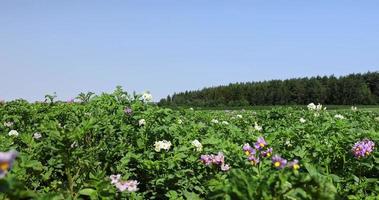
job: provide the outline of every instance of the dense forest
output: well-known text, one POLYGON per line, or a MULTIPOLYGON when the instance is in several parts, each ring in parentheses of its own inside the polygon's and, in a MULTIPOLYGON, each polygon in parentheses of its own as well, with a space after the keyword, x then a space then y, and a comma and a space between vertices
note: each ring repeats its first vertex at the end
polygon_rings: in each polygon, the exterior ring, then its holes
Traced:
POLYGON ((160 101, 158 105, 167 106, 197 106, 201 107, 224 106, 275 105, 288 105, 299 104, 303 105, 312 102, 333 105, 358 105, 379 104, 379 72, 369 72, 362 74, 352 74, 345 76, 337 77, 333 76, 320 76, 308 78, 298 78, 283 80, 274 80, 258 82, 234 83, 228 85, 222 86, 205 88, 201 90, 183 92, 174 94, 160 101))

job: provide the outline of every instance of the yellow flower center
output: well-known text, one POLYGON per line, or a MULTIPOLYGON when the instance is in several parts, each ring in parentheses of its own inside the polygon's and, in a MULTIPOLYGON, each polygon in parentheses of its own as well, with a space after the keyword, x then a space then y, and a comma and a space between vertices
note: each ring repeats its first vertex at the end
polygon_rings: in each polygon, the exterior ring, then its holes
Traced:
POLYGON ((249 151, 245 151, 245 153, 247 156, 251 154, 250 153, 249 151))
POLYGON ((269 153, 267 153, 267 157, 270 157, 272 155, 269 153))
POLYGON ((262 143, 259 144, 260 147, 264 147, 265 145, 262 143))
POLYGON ((301 167, 297 164, 294 164, 293 167, 294 170, 297 170, 301 167))
POLYGON ((274 163, 275 168, 276 167, 279 167, 281 165, 280 162, 279 163, 278 161, 274 163))
POLYGON ((9 168, 9 163, 7 162, 4 162, 0 163, 0 169, 3 171, 7 171, 9 168))
POLYGON ((366 151, 366 155, 369 155, 371 153, 367 152, 366 151))
POLYGON ((249 162, 253 165, 256 165, 256 162, 254 161, 249 162))

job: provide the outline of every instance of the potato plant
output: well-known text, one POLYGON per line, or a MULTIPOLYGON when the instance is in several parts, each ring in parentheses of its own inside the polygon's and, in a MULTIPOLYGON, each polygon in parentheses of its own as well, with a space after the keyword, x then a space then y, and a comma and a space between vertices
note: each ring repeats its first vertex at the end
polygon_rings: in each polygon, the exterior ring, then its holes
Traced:
POLYGON ((376 199, 379 195, 379 154, 376 146, 379 142, 379 113, 360 111, 359 108, 348 111, 328 111, 312 105, 302 109, 288 108, 276 108, 271 110, 251 111, 198 111, 191 109, 174 110, 160 107, 148 102, 152 99, 149 94, 139 95, 130 95, 118 88, 111 94, 104 94, 80 101, 56 102, 52 100, 47 102, 29 103, 23 100, 17 100, 0 104, 0 164, 0 199, 261 199, 376 199))

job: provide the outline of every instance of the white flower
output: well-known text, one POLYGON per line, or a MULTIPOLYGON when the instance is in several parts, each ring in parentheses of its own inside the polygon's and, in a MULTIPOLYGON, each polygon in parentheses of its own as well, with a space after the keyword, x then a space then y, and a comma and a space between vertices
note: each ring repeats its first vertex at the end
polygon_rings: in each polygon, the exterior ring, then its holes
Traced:
POLYGON ((344 116, 340 114, 336 114, 334 117, 338 119, 344 119, 345 117, 344 116))
POLYGON ((192 111, 195 110, 191 107, 192 108, 188 108, 192 111))
POLYGON ((228 125, 230 124, 226 121, 222 121, 222 124, 227 125, 228 125))
POLYGON ((315 103, 310 103, 310 105, 309 103, 307 107, 309 111, 310 110, 317 111, 326 110, 326 107, 323 107, 320 103, 317 105, 313 104, 315 103))
POLYGON ((197 152, 198 151, 202 151, 202 145, 197 139, 193 141, 192 142, 191 144, 196 147, 197 152))
POLYGON ((151 102, 153 99, 152 95, 148 92, 145 92, 144 94, 143 92, 142 99, 144 102, 151 102))
POLYGON ((13 126, 14 123, 12 122, 4 122, 4 126, 6 127, 10 127, 13 126))
POLYGON ((19 134, 16 130, 12 130, 7 134, 10 136, 18 136, 19 134))
POLYGON ((291 147, 292 145, 290 140, 287 140, 285 143, 286 146, 291 147))
POLYGON ((71 146, 69 147, 74 148, 78 147, 78 144, 75 140, 71 145, 71 146))
POLYGON ((144 126, 146 123, 145 119, 140 119, 138 123, 139 123, 139 126, 144 126))
POLYGON ((314 117, 319 117, 321 115, 318 113, 314 113, 314 117))
POLYGON ((307 121, 303 118, 299 118, 301 119, 299 120, 301 123, 305 123, 307 121))
POLYGON ((323 109, 321 104, 319 104, 316 106, 316 110, 319 111, 323 109))
POLYGON ((258 122, 255 122, 254 129, 258 131, 262 131, 262 126, 260 126, 256 123, 258 122))
POLYGON ((351 108, 352 111, 357 111, 357 107, 353 106, 351 108))
POLYGON ((155 150, 156 152, 160 152, 162 149, 167 150, 169 150, 171 146, 172 145, 170 141, 162 140, 164 141, 161 141, 155 142, 154 147, 155 145, 155 150))
POLYGON ((138 186, 139 182, 135 180, 130 180, 126 182, 127 186, 127 190, 130 192, 135 192, 139 190, 138 186))
POLYGON ((241 115, 236 115, 237 118, 243 118, 243 116, 241 115))
POLYGON ((223 171, 227 171, 230 170, 230 166, 227 164, 222 164, 221 167, 222 172, 223 171))
POLYGON ((184 122, 180 119, 178 119, 178 124, 182 124, 184 122))
POLYGON ((39 133, 37 132, 33 134, 33 138, 35 139, 39 139, 43 136, 39 133))
POLYGON ((313 103, 311 103, 307 105, 308 110, 316 110, 316 105, 313 103))
POLYGON ((119 182, 121 179, 121 175, 119 174, 115 175, 111 175, 110 177, 111 181, 111 184, 115 184, 119 182))
POLYGON ((212 119, 211 122, 212 123, 218 124, 220 122, 218 120, 214 119, 212 119))

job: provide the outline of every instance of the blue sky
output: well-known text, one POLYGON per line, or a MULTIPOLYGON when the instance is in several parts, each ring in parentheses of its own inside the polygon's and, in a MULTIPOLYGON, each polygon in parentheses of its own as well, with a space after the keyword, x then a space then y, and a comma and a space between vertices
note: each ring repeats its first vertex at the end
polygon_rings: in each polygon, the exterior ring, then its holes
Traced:
POLYGON ((150 90, 154 96, 155 100, 177 91, 196 89, 233 82, 254 81, 318 75, 338 75, 379 70, 379 2, 375 0, 369 1, 343 0, 319 0, 315 1, 293 0, 248 0, 244 1, 200 0, 150 0, 121 1, 73 0, 58 1, 44 0, 0 0, 0 99, 8 100, 18 98, 30 100, 42 100, 45 94, 57 92, 59 98, 65 100, 75 96, 80 92, 93 91, 97 93, 111 91, 119 84, 129 91, 139 91, 150 90))

